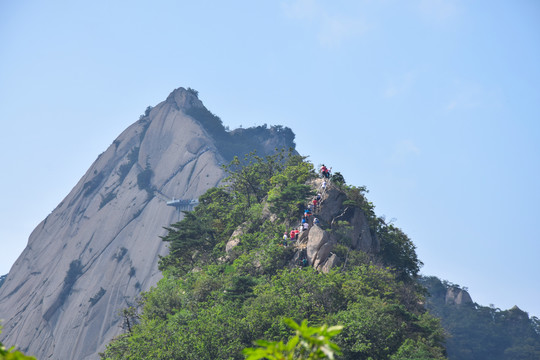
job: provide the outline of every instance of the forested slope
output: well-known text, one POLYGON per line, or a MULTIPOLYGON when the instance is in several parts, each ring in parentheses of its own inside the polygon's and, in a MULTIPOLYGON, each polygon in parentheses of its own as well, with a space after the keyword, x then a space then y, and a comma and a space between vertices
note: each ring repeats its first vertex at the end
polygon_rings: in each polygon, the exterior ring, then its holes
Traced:
POLYGON ((226 185, 211 189, 199 199, 200 205, 180 222, 172 225, 163 240, 170 243, 170 254, 161 259, 160 268, 165 276, 154 289, 144 294, 139 304, 124 310, 126 333, 111 343, 102 357, 106 359, 243 359, 242 350, 258 339, 278 340, 287 338, 293 333, 281 320, 289 317, 298 322, 306 318, 312 324, 341 324, 345 329, 334 339, 342 349, 342 359, 444 359, 443 332, 438 320, 425 311, 422 289, 415 280, 421 264, 416 256, 413 244, 403 232, 375 215, 373 205, 365 199, 365 188, 346 185, 338 172, 325 189, 321 189, 322 179, 318 179, 311 163, 301 156, 281 152, 263 159, 252 154, 241 160, 236 158, 226 169, 230 175, 226 185), (317 192, 322 192, 321 202, 309 218, 310 229, 302 232, 298 240, 284 243, 283 234, 298 226, 306 205, 317 192), (325 262, 333 256, 332 263, 322 272, 314 268, 322 255, 322 248, 327 248, 325 262), (313 255, 314 240, 327 239, 313 255), (363 242, 368 236, 373 244, 368 249, 363 242), (363 223, 368 232, 354 228, 363 223), (313 218, 318 216, 321 224, 313 225, 313 218))
POLYGON ((448 335, 446 346, 449 360, 535 360, 540 359, 540 319, 530 316, 516 306, 508 310, 502 310, 492 306, 488 307, 477 304, 471 300, 463 303, 457 303, 450 300, 448 294, 461 290, 460 286, 439 279, 435 277, 422 277, 420 281, 428 290, 430 295, 427 299, 427 307, 431 313, 442 319, 442 324, 448 335))

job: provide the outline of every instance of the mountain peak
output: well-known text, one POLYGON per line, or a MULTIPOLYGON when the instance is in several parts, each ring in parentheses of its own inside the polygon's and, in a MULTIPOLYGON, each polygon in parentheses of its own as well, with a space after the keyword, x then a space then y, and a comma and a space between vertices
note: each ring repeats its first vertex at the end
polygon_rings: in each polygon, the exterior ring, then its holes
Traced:
POLYGON ((188 87, 187 89, 180 87, 171 92, 167 98, 166 103, 175 105, 177 109, 187 110, 194 107, 198 108, 202 108, 204 107, 203 103, 199 100, 198 95, 198 91, 188 87))
POLYGON ((207 110, 199 99, 197 91, 189 88, 178 88, 172 92, 165 101, 149 108, 141 118, 129 127, 99 156, 79 182, 56 208, 31 234, 27 246, 13 266, 0 289, 0 313, 3 320, 4 331, 0 336, 3 342, 17 345, 28 354, 41 358, 94 360, 111 339, 121 332, 121 318, 117 311, 132 304, 140 293, 155 285, 162 275, 156 267, 160 256, 169 252, 159 237, 165 234, 165 227, 180 220, 181 212, 167 204, 170 199, 194 200, 219 183, 226 176, 220 164, 236 155, 242 156, 256 148, 262 157, 273 153, 276 147, 288 147, 294 138, 291 130, 278 132, 263 128, 251 137, 229 135, 224 129, 220 119, 207 110))

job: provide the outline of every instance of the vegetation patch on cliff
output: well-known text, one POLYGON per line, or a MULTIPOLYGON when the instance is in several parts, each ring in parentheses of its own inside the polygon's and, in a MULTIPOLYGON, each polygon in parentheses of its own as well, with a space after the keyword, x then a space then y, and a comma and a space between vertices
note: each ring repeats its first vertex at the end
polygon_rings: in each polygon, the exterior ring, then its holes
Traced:
POLYGON ((106 292, 106 291, 102 286, 99 291, 92 297, 89 300, 92 306, 96 304, 103 296, 106 292))
POLYGON ((68 270, 62 284, 62 288, 59 294, 56 299, 46 311, 44 312, 43 317, 45 320, 49 321, 56 312, 62 305, 72 290, 74 285, 78 278, 82 275, 82 271, 83 267, 80 260, 78 259, 72 261, 69 266, 68 270))

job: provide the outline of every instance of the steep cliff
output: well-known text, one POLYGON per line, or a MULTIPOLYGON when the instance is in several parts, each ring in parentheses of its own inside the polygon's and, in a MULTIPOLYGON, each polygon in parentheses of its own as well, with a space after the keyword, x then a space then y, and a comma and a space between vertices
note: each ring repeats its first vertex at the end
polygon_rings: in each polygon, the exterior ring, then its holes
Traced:
MULTIPOLYGON (((220 120, 206 109, 194 90, 179 88, 171 93, 167 99, 153 108, 149 108, 139 120, 124 131, 105 152, 101 154, 73 189, 49 216, 39 224, 29 237, 28 245, 13 266, 0 290, 0 316, 4 330, 1 336, 5 343, 16 345, 23 351, 40 359, 96 359, 106 343, 121 331, 118 311, 132 303, 139 293, 155 285, 161 276, 157 268, 158 256, 166 253, 166 247, 159 237, 165 234, 163 227, 178 220, 178 213, 165 203, 172 198, 194 199, 219 183, 225 175, 220 165, 232 156, 253 150, 250 141, 246 141, 236 133, 225 131, 220 120)), ((280 127, 264 128, 253 129, 262 140, 258 149, 263 155, 277 147, 294 147, 294 136, 289 129, 280 127)))

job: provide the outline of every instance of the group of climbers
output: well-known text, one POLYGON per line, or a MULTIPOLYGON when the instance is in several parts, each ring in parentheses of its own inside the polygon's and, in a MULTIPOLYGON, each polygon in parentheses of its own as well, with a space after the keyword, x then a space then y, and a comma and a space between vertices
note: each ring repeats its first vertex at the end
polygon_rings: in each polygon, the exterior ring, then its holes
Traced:
POLYGON ((313 211, 316 212, 318 208, 318 206, 320 202, 322 197, 321 193, 317 193, 317 195, 313 198, 311 202, 313 207, 313 211))
POLYGON ((303 213, 300 224, 297 229, 293 229, 289 232, 285 232, 283 235, 283 246, 288 246, 289 239, 292 242, 298 240, 300 232, 304 231, 309 230, 310 224, 316 225, 320 225, 320 220, 316 217, 314 217, 314 213, 318 211, 322 197, 322 191, 323 195, 326 190, 327 181, 325 180, 330 178, 330 170, 323 164, 320 170, 323 181, 320 188, 321 192, 319 192, 309 201, 307 206, 303 213))
POLYGON ((292 242, 293 241, 298 240, 298 238, 300 231, 296 229, 292 229, 289 234, 286 231, 283 236, 284 244, 289 239, 289 235, 292 242))
POLYGON ((300 224, 297 229, 292 229, 289 233, 285 232, 283 236, 283 246, 288 246, 288 240, 293 241, 297 241, 299 236, 300 232, 308 230, 310 222, 319 223, 319 220, 315 218, 313 221, 310 221, 310 217, 313 216, 312 206, 308 206, 304 211, 300 224))

